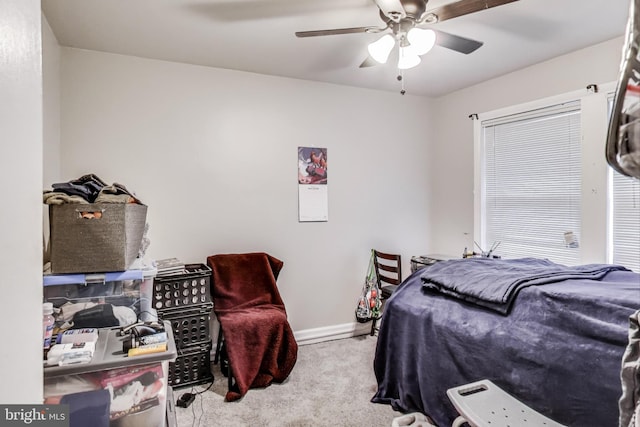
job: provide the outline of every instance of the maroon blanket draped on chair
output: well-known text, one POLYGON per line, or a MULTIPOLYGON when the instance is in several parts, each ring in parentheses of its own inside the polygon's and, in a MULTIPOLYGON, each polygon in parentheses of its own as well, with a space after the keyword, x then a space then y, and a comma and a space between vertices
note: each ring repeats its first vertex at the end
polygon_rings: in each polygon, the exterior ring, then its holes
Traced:
POLYGON ((212 269, 212 295, 214 303, 214 311, 222 328, 230 364, 238 389, 228 391, 225 400, 232 401, 239 399, 245 395, 249 388, 265 387, 274 382, 282 382, 287 378, 294 366, 297 358, 297 344, 287 319, 285 307, 278 290, 276 280, 284 262, 264 253, 249 253, 245 254, 227 254, 208 256, 207 262, 212 269))

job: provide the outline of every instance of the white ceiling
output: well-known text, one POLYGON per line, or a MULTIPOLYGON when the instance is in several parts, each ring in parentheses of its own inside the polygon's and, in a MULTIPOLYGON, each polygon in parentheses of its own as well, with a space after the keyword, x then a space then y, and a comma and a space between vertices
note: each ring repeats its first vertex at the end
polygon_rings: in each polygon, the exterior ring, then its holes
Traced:
MULTIPOLYGON (((399 92, 398 72, 392 61, 385 65, 368 68, 358 68, 366 56, 366 45, 381 35, 363 33, 307 38, 295 38, 294 31, 382 25, 376 5, 370 0, 42 0, 43 11, 61 45, 114 53, 345 85, 399 92)), ((405 72, 404 83, 408 94, 439 96, 512 71, 582 48, 617 37, 624 34, 629 8, 629 0, 519 0, 519 1, 435 24, 437 29, 484 42, 484 46, 472 54, 466 55, 437 46, 424 57, 421 65, 405 72)), ((452 2, 451 0, 430 0, 427 10, 452 2)))

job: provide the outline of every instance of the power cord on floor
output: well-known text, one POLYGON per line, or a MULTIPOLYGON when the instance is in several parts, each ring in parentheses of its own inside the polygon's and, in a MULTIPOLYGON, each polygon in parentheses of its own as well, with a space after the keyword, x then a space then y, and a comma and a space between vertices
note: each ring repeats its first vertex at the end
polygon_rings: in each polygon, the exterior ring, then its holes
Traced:
POLYGON ((195 391, 193 387, 191 388, 190 392, 183 393, 177 400, 176 405, 183 408, 188 408, 194 401, 196 396, 201 394, 209 390, 213 385, 212 381, 207 388, 203 390, 199 391, 195 391))
POLYGON ((195 420, 195 409, 192 408, 193 418, 192 427, 200 427, 202 418, 203 418, 204 413, 203 404, 203 398, 201 397, 199 398, 200 408, 200 416, 198 417, 198 421, 196 425, 195 420))
POLYGON ((192 426, 199 426, 204 412, 203 408, 202 397, 199 398, 200 404, 200 414, 196 425, 196 419, 195 404, 193 407, 192 404, 195 401, 196 397, 202 394, 211 389, 214 383, 213 379, 206 388, 202 390, 197 391, 192 387, 190 391, 182 394, 178 399, 176 403, 177 407, 187 408, 191 406, 192 410, 193 419, 192 426))

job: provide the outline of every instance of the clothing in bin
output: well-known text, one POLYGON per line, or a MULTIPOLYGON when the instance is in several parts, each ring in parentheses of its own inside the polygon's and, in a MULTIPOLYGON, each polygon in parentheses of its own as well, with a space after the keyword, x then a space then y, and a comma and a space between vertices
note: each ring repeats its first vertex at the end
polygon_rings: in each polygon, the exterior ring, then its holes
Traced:
POLYGON ((119 326, 126 326, 137 322, 143 314, 150 314, 152 318, 143 320, 155 320, 150 306, 153 278, 147 278, 142 270, 128 270, 130 271, 100 274, 45 275, 43 279, 44 285, 44 301, 53 303, 55 323, 54 328, 54 335, 70 328, 99 328, 119 326))
POLYGON ((53 190, 44 190, 43 201, 48 206, 49 216, 49 254, 51 271, 56 274, 120 271, 130 269, 135 260, 143 257, 149 242, 145 235, 147 207, 123 185, 116 183, 108 185, 94 174, 87 174, 77 179, 62 183, 52 184, 53 190))

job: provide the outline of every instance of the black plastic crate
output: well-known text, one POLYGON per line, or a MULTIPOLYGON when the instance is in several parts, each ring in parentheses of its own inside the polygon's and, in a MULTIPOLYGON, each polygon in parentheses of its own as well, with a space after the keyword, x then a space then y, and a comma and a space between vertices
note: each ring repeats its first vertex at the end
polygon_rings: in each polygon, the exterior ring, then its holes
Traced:
POLYGON ((210 330, 210 322, 213 305, 212 303, 196 307, 185 309, 178 313, 177 312, 169 314, 165 313, 161 313, 161 318, 171 323, 174 338, 177 348, 181 349, 196 345, 200 345, 211 341, 210 330))
POLYGON ((204 345, 186 348, 178 351, 178 355, 175 362, 169 362, 169 383, 173 388, 177 388, 205 383, 212 382, 214 377, 211 371, 211 367, 210 352, 213 344, 209 342, 204 345))
POLYGON ((210 291, 211 269, 207 266, 203 264, 187 264, 183 274, 174 274, 163 276, 156 276, 154 279, 154 292, 153 307, 159 312, 165 312, 169 313, 181 310, 186 307, 211 303, 210 291))

